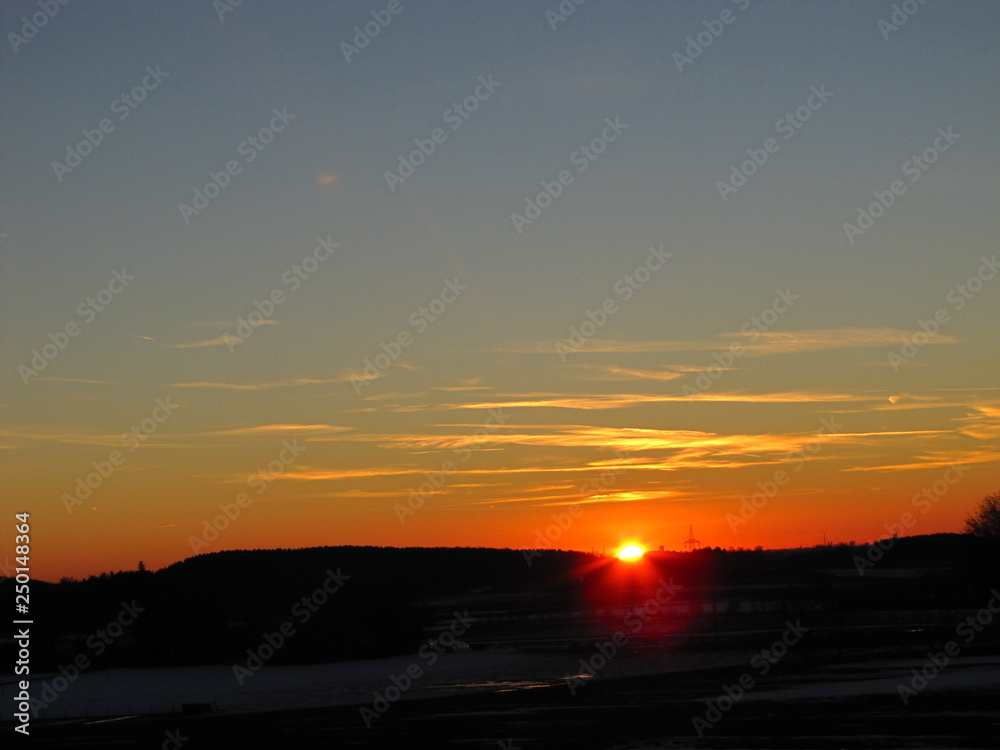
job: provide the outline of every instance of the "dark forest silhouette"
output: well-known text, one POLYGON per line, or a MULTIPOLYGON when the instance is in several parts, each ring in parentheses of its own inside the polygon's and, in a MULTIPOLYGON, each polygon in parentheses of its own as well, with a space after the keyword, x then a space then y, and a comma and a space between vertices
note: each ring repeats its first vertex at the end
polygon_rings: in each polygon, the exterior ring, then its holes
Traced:
MULTIPOLYGON (((134 602, 143 611, 124 633, 93 659, 93 669, 235 662, 290 616, 299 601, 320 587, 331 572, 340 571, 350 579, 301 624, 270 664, 311 663, 413 653, 450 611, 467 609, 474 614, 497 608, 522 616, 515 645, 529 641, 533 631, 545 635, 557 632, 547 618, 551 613, 624 606, 645 596, 641 589, 630 590, 617 574, 627 565, 607 556, 547 549, 527 563, 522 550, 477 548, 394 548, 345 546, 335 547, 216 552, 193 557, 158 571, 126 571, 56 584, 34 583, 36 626, 34 658, 39 669, 54 669, 84 649, 87 637, 107 624, 125 603, 134 602)), ((877 545, 843 545, 775 551, 706 549, 682 553, 648 553, 642 564, 651 568, 650 581, 669 578, 681 587, 674 603, 690 602, 695 616, 685 624, 690 637, 703 644, 727 627, 727 618, 699 614, 720 609, 710 603, 767 600, 775 619, 796 614, 828 630, 834 645, 847 644, 849 635, 841 625, 858 613, 889 610, 902 613, 884 635, 889 645, 917 620, 921 639, 933 639, 936 618, 946 627, 952 612, 983 604, 1000 568, 1000 541, 968 535, 941 534, 884 540, 877 545)), ((514 632, 486 624, 472 629, 467 640, 473 648, 492 646, 514 632)))

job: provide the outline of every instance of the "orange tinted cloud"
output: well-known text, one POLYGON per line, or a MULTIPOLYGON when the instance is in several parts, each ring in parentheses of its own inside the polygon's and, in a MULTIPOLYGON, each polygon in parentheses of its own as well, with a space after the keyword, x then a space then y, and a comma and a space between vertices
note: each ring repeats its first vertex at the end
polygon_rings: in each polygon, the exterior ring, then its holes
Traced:
MULTIPOLYGON (((168 345, 167 348, 176 349, 201 348, 219 346, 230 346, 244 343, 243 340, 232 336, 227 333, 212 339, 202 340, 191 342, 168 345)), ((278 325, 277 321, 269 319, 264 319, 257 325, 278 325)))
POLYGON ((438 408, 449 409, 556 408, 590 410, 626 408, 652 403, 685 402, 690 400, 703 401, 753 403, 802 403, 879 401, 884 397, 850 394, 797 391, 757 394, 749 393, 702 393, 692 397, 682 394, 587 394, 571 395, 548 393, 541 393, 524 396, 505 395, 504 400, 445 405, 438 408))
POLYGON ((268 424, 208 432, 203 434, 210 435, 253 436, 262 435, 284 435, 294 433, 337 433, 350 431, 355 428, 325 424, 268 424))
POLYGON ((956 420, 960 423, 959 432, 973 438, 983 440, 994 440, 1000 437, 1000 405, 986 404, 981 404, 973 407, 973 412, 956 420))
POLYGON ((858 466, 847 468, 844 471, 864 471, 893 472, 946 467, 958 464, 984 463, 1000 461, 1000 450, 993 448, 981 449, 937 451, 931 450, 919 456, 917 461, 900 464, 886 464, 871 466, 858 466))
POLYGON ((680 368, 675 368, 663 370, 655 370, 636 368, 628 368, 614 365, 592 367, 588 366, 584 368, 591 379, 604 380, 645 380, 664 381, 673 380, 684 376, 680 368))

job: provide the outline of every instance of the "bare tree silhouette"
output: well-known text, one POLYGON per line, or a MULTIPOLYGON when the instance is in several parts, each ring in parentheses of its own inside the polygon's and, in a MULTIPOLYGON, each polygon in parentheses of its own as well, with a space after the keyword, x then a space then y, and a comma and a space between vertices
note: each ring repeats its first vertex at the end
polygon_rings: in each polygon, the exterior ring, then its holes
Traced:
POLYGON ((966 520, 966 533, 984 537, 1000 538, 1000 490, 983 498, 978 507, 966 520))

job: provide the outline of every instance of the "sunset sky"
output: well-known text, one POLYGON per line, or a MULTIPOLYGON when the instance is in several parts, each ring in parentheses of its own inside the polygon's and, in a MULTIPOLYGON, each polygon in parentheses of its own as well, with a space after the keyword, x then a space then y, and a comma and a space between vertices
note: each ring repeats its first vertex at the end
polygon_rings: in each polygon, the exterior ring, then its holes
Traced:
MULTIPOLYGON (((549 547, 610 551, 626 541, 681 550, 690 525, 705 546, 778 547, 876 539, 911 511, 909 534, 957 531, 979 498, 1000 488, 999 149, 1000 5, 980 2, 904 3, 911 16, 889 2, 587 2, 561 18, 559 2, 187 2, 70 2, 49 18, 35 1, 3 3, 0 217, 2 508, 32 514, 32 574, 49 580, 145 565, 153 570, 194 554, 226 549, 342 545, 549 547)), ((0 561, 13 560, 12 518, 0 561)))

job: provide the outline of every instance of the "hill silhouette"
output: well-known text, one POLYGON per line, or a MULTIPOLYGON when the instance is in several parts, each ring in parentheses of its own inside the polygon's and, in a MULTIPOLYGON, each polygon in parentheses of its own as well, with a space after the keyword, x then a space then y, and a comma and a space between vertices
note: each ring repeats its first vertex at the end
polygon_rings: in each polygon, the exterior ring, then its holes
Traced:
MULTIPOLYGON (((350 546, 217 552, 189 558, 157 571, 126 571, 55 584, 35 582, 32 589, 35 618, 33 662, 39 669, 55 669, 83 651, 91 657, 91 669, 235 662, 289 621, 296 630, 269 663, 282 664, 360 659, 415 652, 455 611, 469 611, 481 620, 466 640, 473 648, 507 642, 521 646, 547 639, 573 642, 584 619, 641 601, 668 579, 679 588, 672 603, 690 614, 683 623, 686 631, 735 629, 740 617, 777 618, 796 613, 834 628, 858 613, 890 610, 895 612, 952 611, 981 606, 1000 569, 1000 542, 955 533, 885 540, 876 547, 844 545, 782 550, 701 550, 693 552, 647 553, 642 574, 613 558, 575 551, 545 550, 531 556, 520 550, 480 548, 407 548, 350 546), (113 626, 125 605, 138 612, 113 626), (94 635, 109 627, 116 637, 95 641, 94 635)), ((13 584, 10 578, 0 583, 0 591, 13 584)), ((925 632, 929 617, 920 618, 925 632)))

